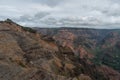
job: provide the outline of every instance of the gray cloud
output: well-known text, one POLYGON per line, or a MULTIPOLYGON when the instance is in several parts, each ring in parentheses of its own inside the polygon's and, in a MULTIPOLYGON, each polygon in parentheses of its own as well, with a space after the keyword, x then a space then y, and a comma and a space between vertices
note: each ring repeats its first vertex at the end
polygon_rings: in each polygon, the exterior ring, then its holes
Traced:
POLYGON ((36 19, 40 19, 45 17, 51 14, 48 12, 38 12, 38 13, 34 15, 35 20, 36 19))
POLYGON ((31 0, 32 2, 36 2, 42 4, 48 5, 53 7, 63 2, 65 0, 31 0))

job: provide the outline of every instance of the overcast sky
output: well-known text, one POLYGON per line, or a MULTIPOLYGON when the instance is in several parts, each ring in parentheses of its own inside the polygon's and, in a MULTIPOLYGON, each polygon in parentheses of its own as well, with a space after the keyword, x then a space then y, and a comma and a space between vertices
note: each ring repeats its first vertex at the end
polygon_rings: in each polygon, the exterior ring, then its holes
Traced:
POLYGON ((10 18, 16 22, 17 22, 22 25, 36 27, 80 27, 99 28, 120 28, 120 0, 0 0, 0 20, 7 19, 5 18, 10 18))

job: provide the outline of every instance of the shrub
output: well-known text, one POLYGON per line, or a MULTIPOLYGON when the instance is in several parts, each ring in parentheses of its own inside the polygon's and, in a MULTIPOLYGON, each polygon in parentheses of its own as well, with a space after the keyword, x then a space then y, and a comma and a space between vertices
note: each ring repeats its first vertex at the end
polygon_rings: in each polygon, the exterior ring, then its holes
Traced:
POLYGON ((27 27, 22 27, 23 30, 33 33, 36 33, 37 31, 31 28, 27 27))

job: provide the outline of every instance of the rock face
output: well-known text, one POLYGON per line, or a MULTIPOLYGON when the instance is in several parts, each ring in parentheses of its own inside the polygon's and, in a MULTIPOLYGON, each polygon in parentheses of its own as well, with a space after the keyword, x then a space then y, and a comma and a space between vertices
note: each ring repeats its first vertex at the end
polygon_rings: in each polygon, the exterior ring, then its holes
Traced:
MULTIPOLYGON (((108 71, 107 76, 109 76, 108 80, 111 79, 113 79, 110 74, 108 75, 109 72, 114 74, 114 72, 110 69, 114 69, 118 74, 120 71, 120 49, 119 51, 120 45, 119 47, 120 39, 120 30, 110 29, 111 30, 103 29, 96 29, 78 28, 33 28, 36 30, 40 33, 46 36, 50 36, 53 37, 56 42, 60 45, 64 47, 66 47, 72 50, 73 53, 74 51, 74 55, 80 58, 81 59, 85 59, 88 65, 89 64, 94 64, 101 67, 103 69, 103 66, 107 66, 106 67, 105 69, 108 69, 104 72, 106 76, 106 71, 107 73, 108 71), (112 68, 109 68, 110 67, 112 68)), ((115 80, 120 79, 114 77, 115 80)))
MULTIPOLYGON (((81 57, 79 57, 77 47, 75 50, 72 46, 74 45, 72 41, 77 37, 68 32, 64 32, 67 34, 66 38, 61 36, 61 37, 66 39, 61 42, 56 42, 55 39, 58 39, 57 36, 53 38, 51 37, 46 36, 42 36, 42 35, 29 28, 26 28, 19 25, 15 23, 8 19, 8 20, 0 22, 0 80, 120 80, 120 73, 107 66, 98 66, 92 63, 89 59, 81 57), (67 36, 72 36, 70 37, 67 36), (113 73, 114 71, 114 75, 113 73)), ((79 50, 82 52, 79 54, 88 54, 86 50, 82 47, 81 49, 81 46, 79 50)))

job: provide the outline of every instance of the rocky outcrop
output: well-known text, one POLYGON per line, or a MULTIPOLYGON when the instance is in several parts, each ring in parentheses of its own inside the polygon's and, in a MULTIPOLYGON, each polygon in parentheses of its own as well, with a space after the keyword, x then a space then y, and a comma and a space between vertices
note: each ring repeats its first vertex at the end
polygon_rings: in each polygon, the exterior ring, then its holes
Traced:
MULTIPOLYGON (((117 76, 120 76, 119 72, 116 71, 110 68, 106 68, 108 69, 105 71, 106 74, 103 72, 105 68, 103 67, 99 67, 91 63, 91 65, 88 59, 83 57, 82 58, 77 55, 76 56, 77 52, 76 49, 72 47, 73 45, 72 43, 63 45, 63 43, 58 44, 54 39, 56 38, 51 38, 46 36, 42 36, 42 35, 37 33, 30 29, 22 27, 10 20, 6 20, 8 21, 4 21, 0 22, 0 80, 114 80, 119 80, 120 78, 117 76), (114 75, 108 76, 110 73, 111 75, 113 71, 116 74, 114 75)), ((65 33, 69 35, 65 37, 64 38, 63 42, 73 41, 75 37, 71 33, 67 32, 65 33)), ((88 54, 83 47, 81 48, 80 46, 80 54, 85 55, 83 54, 88 54)))

